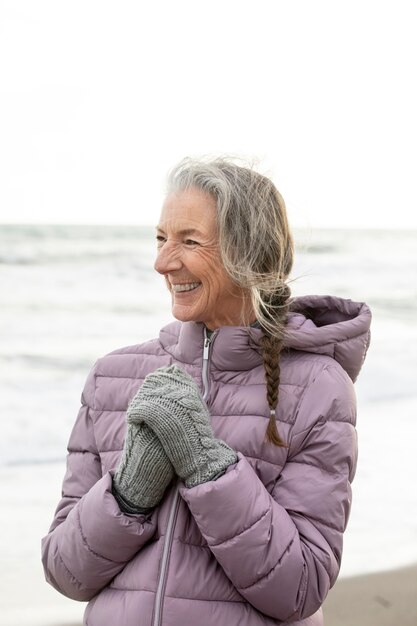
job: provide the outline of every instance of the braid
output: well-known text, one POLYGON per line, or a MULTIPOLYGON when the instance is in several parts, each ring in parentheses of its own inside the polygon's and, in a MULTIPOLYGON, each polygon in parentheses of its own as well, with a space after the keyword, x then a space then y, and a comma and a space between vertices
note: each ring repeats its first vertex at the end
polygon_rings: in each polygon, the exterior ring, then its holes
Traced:
MULTIPOLYGON (((268 425, 266 431, 266 438, 269 442, 281 447, 288 447, 284 440, 279 435, 276 423, 276 408, 278 403, 280 376, 280 354, 283 348, 283 332, 273 335, 263 328, 264 333, 261 339, 261 343, 265 373, 267 392, 267 398, 270 411, 270 416, 268 425)), ((271 307, 275 307, 273 313, 276 321, 277 329, 282 327, 285 321, 289 307, 289 289, 287 288, 278 295, 270 298, 271 307)))

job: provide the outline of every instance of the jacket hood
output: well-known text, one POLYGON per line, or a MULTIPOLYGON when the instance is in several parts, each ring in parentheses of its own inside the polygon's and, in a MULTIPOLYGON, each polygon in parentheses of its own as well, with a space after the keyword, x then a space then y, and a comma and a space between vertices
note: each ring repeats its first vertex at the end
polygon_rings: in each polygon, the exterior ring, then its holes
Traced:
POLYGON ((344 369, 354 383, 357 378, 365 359, 370 342, 370 327, 372 315, 367 303, 354 301, 328 295, 308 295, 295 298, 291 302, 286 331, 285 346, 298 350, 328 355, 335 359, 344 369))

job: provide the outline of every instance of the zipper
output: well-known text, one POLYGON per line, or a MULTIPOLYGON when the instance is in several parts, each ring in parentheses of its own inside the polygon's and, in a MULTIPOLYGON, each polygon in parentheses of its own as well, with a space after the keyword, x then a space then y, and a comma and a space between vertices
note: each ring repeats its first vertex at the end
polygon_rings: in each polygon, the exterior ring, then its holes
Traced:
POLYGON ((157 590, 155 595, 154 614, 152 626, 160 626, 160 623, 162 615, 162 602, 165 589, 168 567, 169 560, 173 538, 173 533, 178 512, 180 496, 179 498, 178 482, 175 486, 175 490, 170 509, 166 531, 165 541, 162 555, 160 573, 157 590))
POLYGON ((203 390, 203 398, 206 402, 208 396, 209 390, 209 379, 208 375, 209 371, 209 359, 210 347, 214 338, 218 331, 214 331, 210 337, 207 334, 207 330, 204 326, 204 333, 203 356, 202 372, 203 390))
MULTIPOLYGON (((162 614, 162 605, 166 583, 170 555, 175 525, 179 507, 180 499, 178 485, 177 481, 173 498, 170 508, 161 563, 158 585, 155 596, 154 613, 152 622, 152 626, 160 626, 162 614)), ((207 336, 207 330, 204 326, 203 361, 202 367, 203 393, 203 399, 206 400, 209 390, 209 382, 208 378, 210 346, 217 331, 214 331, 211 336, 207 336)))

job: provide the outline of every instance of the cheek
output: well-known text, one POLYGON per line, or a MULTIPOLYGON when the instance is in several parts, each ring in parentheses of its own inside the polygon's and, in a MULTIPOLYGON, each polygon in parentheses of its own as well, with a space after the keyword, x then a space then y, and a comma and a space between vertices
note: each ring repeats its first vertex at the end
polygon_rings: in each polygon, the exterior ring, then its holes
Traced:
POLYGON ((230 279, 222 268, 222 262, 217 250, 200 250, 197 258, 194 258, 193 268, 195 274, 203 283, 204 288, 203 292, 204 296, 210 300, 213 299, 222 294, 230 283, 230 279))
POLYGON ((200 276, 205 278, 207 281, 211 281, 213 279, 218 283, 218 278, 223 273, 219 270, 222 267, 221 260, 219 256, 215 251, 211 250, 201 250, 198 255, 198 257, 196 260, 196 266, 198 267, 200 276))
POLYGON ((219 265, 213 265, 207 273, 205 279, 206 284, 209 298, 215 298, 224 295, 224 292, 230 289, 228 276, 227 278, 223 272, 219 271, 219 265))

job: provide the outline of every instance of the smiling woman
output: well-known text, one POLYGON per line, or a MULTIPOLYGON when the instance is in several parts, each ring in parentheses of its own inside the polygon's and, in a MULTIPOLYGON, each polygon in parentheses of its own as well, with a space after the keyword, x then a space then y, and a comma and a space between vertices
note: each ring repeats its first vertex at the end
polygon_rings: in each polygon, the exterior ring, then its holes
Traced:
POLYGON ((371 314, 366 304, 331 296, 290 297, 289 287, 294 248, 283 200, 272 181, 248 167, 239 166, 229 159, 194 161, 186 158, 171 173, 158 227, 155 269, 165 277, 176 321, 161 329, 158 339, 118 349, 96 361, 82 393, 82 404, 68 444, 68 469, 53 523, 41 546, 46 579, 60 592, 72 598, 89 601, 85 614, 85 625, 168 626, 203 624, 209 626, 323 625, 322 605, 340 570, 343 538, 351 505, 351 484, 356 468, 356 404, 353 386, 369 347, 371 314))

